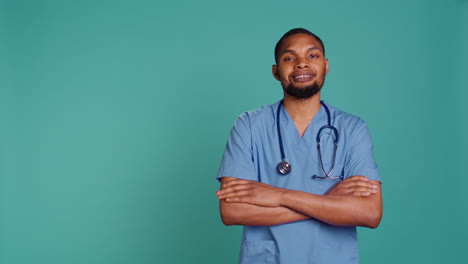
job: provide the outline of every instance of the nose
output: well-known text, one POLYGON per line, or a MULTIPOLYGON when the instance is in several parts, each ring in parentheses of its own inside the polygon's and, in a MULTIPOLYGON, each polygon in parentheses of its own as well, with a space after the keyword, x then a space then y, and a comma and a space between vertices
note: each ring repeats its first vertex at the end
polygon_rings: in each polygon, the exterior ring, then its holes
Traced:
POLYGON ((298 69, 302 69, 310 67, 310 66, 307 61, 308 60, 306 60, 303 58, 299 58, 297 61, 296 68, 298 69))

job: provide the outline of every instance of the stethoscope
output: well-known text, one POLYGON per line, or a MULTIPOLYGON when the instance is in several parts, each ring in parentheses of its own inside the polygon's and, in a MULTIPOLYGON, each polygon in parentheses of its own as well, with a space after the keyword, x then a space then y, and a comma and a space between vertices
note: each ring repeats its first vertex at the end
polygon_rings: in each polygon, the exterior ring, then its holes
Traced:
MULTIPOLYGON (((336 154, 338 146, 339 138, 338 130, 333 126, 331 125, 331 121, 330 112, 328 108, 324 102, 320 101, 326 112, 328 121, 326 125, 322 126, 319 130, 316 137, 318 155, 322 170, 324 172, 325 176, 314 175, 311 177, 323 179, 327 178, 332 179, 337 179, 342 177, 332 177, 330 176, 333 171, 335 162, 336 154), (325 169, 323 163, 320 145, 320 141, 322 130, 329 129, 333 132, 334 136, 334 148, 332 164, 330 169, 328 173, 325 169)), ((280 126, 280 111, 284 101, 280 101, 278 105, 277 112, 277 118, 276 122, 277 126, 277 130, 282 161, 278 164, 277 168, 278 172, 282 175, 286 175, 290 173, 292 168, 291 164, 286 160, 284 151, 281 131, 280 126)))

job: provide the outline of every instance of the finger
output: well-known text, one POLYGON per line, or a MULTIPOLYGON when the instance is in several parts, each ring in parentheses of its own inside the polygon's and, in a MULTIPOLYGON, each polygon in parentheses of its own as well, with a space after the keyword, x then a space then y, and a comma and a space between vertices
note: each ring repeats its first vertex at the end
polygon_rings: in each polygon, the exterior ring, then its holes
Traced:
POLYGON ((247 203, 251 202, 247 197, 243 196, 239 196, 235 197, 232 197, 224 199, 227 203, 247 203))
POLYGON ((342 181, 354 181, 358 180, 363 181, 368 181, 370 180, 366 177, 361 175, 355 175, 357 176, 352 176, 342 181))
POLYGON ((371 192, 365 191, 354 191, 356 192, 352 192, 351 195, 361 197, 367 197, 371 195, 371 192))
POLYGON ((242 185, 237 185, 232 187, 224 188, 218 191, 217 195, 219 196, 221 195, 225 197, 229 194, 239 192, 252 192, 252 188, 249 186, 244 184, 242 185))
POLYGON ((223 186, 219 191, 221 194, 234 191, 244 190, 248 189, 252 189, 254 187, 250 184, 238 184, 234 185, 225 187, 223 186))
POLYGON ((365 177, 361 176, 354 176, 349 178, 348 178, 346 182, 363 182, 368 183, 369 181, 369 179, 365 177))
POLYGON ((371 194, 379 192, 378 191, 377 189, 368 187, 353 187, 355 188, 350 188, 346 190, 346 193, 349 194, 360 193, 367 193, 371 194))
POLYGON ((355 188, 363 187, 366 188, 371 188, 371 184, 361 181, 353 181, 351 182, 341 182, 337 184, 333 187, 336 190, 338 190, 346 192, 346 193, 351 191, 355 188))
POLYGON ((379 192, 379 190, 377 189, 371 188, 366 190, 362 189, 358 189, 352 192, 351 191, 351 195, 356 196, 367 196, 375 194, 379 192))
POLYGON ((241 179, 234 179, 232 180, 226 181, 226 182, 222 184, 222 186, 223 188, 235 185, 242 184, 247 184, 252 181, 241 179))
POLYGON ((373 189, 376 189, 377 187, 376 185, 370 182, 358 180, 357 181, 353 181, 346 184, 346 187, 350 188, 353 187, 365 187, 373 189))
POLYGON ((229 199, 239 197, 247 197, 251 196, 251 192, 244 190, 243 191, 239 191, 231 192, 223 194, 218 195, 218 198, 221 199, 229 199))
POLYGON ((256 197, 254 194, 250 193, 244 193, 239 192, 234 195, 230 195, 229 197, 225 197, 224 200, 225 202, 230 203, 240 203, 257 204, 256 197))
POLYGON ((368 180, 363 180, 362 176, 354 176, 338 183, 339 185, 348 187, 353 186, 369 186, 367 187, 375 186, 375 183, 374 183, 370 181, 367 178, 363 177, 368 180))

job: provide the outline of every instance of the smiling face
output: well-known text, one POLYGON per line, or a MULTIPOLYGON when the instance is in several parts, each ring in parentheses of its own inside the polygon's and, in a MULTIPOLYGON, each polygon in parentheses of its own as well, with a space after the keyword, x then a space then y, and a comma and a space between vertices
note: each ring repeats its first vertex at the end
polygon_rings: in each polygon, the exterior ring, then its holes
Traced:
POLYGON ((320 90, 324 83, 325 77, 328 71, 328 61, 324 56, 323 49, 318 40, 312 36, 307 34, 299 33, 288 37, 282 41, 280 51, 278 55, 278 65, 273 65, 272 69, 274 77, 280 82, 286 94, 297 98, 304 99, 309 98, 317 94, 320 90))

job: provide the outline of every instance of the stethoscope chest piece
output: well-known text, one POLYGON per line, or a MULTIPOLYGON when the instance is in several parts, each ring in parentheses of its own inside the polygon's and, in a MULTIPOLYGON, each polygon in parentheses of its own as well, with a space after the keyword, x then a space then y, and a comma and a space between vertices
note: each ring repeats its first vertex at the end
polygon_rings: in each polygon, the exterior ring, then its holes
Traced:
MULTIPOLYGON (((322 179, 326 178, 333 179, 337 179, 337 177, 332 177, 330 176, 333 170, 335 164, 335 160, 338 146, 339 136, 338 131, 331 123, 330 111, 326 105, 321 100, 321 104, 324 108, 326 112, 327 116, 327 125, 322 126, 319 130, 316 137, 318 154, 319 160, 323 171, 325 175, 322 177, 314 175, 315 176, 322 179), (322 159, 322 155, 320 147, 320 138, 324 129, 330 129, 334 136, 334 143, 335 147, 334 147, 332 163, 330 170, 327 172, 324 167, 322 159)), ((278 138, 281 156, 282 161, 277 165, 278 172, 282 175, 286 175, 290 173, 291 169, 291 164, 286 161, 281 132, 280 125, 280 111, 283 101, 281 101, 278 105, 277 111, 276 122, 278 138)))
POLYGON ((290 173, 291 169, 291 164, 288 162, 284 160, 280 162, 277 167, 278 172, 282 175, 286 175, 290 173))

